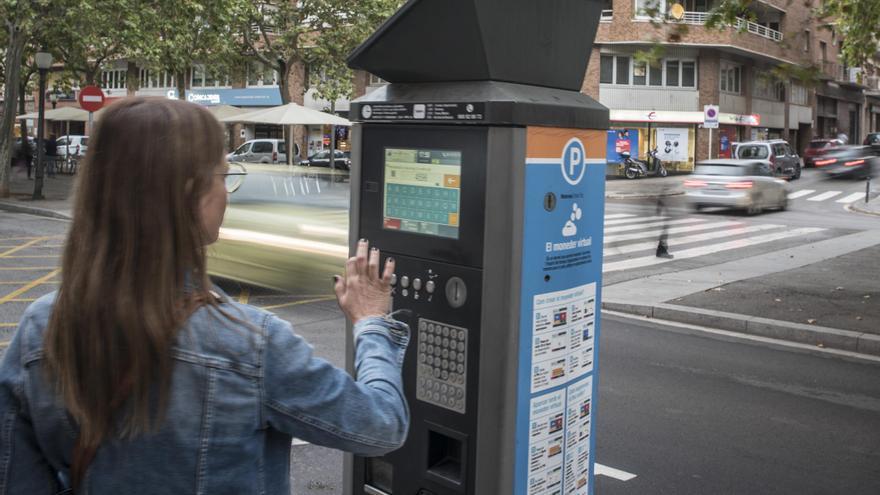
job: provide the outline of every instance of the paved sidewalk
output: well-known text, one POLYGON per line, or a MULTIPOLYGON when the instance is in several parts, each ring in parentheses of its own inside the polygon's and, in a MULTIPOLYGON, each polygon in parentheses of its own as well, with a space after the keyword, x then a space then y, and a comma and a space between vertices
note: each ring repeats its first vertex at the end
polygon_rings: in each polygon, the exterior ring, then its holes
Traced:
POLYGON ((0 209, 8 211, 28 213, 48 217, 67 219, 71 218, 73 187, 74 189, 75 176, 63 174, 57 174, 52 177, 44 177, 42 193, 45 199, 39 200, 32 200, 34 189, 34 180, 28 180, 23 170, 17 167, 12 169, 12 175, 10 184, 11 198, 0 198, 0 209))

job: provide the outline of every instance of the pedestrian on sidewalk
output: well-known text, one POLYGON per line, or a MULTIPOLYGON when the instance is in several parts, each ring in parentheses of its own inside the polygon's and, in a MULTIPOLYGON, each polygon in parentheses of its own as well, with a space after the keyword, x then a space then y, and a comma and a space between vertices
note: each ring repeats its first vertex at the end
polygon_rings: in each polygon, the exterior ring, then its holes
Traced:
POLYGON ((658 194, 655 215, 663 218, 663 222, 656 252, 656 257, 668 259, 672 259, 675 257, 668 250, 668 209, 666 205, 665 198, 667 191, 667 187, 658 194))
POLYGON ((0 364, 0 494, 49 493, 72 488, 78 493, 173 494, 290 494, 289 460, 292 438, 365 455, 381 455, 400 447, 407 436, 409 415, 403 392, 401 366, 409 338, 409 328, 387 315, 394 262, 389 259, 380 273, 380 252, 361 239, 342 276, 333 277, 339 306, 354 325, 356 378, 314 356, 312 347, 293 331, 289 323, 264 310, 235 302, 210 282, 205 267, 206 246, 217 240, 228 197, 243 175, 231 175, 223 155, 223 129, 205 108, 179 100, 132 98, 109 105, 98 124, 77 184, 73 221, 63 254, 60 289, 34 302, 27 310, 0 364))
POLYGON ((57 165, 57 137, 52 133, 49 138, 45 142, 45 164, 46 170, 49 177, 55 177, 55 169, 57 165))

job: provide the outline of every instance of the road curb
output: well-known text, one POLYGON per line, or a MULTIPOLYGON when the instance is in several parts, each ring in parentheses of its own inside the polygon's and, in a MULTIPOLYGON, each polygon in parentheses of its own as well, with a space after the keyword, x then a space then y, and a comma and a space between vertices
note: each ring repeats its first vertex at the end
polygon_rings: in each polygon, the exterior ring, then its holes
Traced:
POLYGON ((880 216, 880 212, 871 210, 857 206, 859 204, 865 204, 862 202, 857 202, 845 206, 852 211, 854 211, 865 214, 876 216, 880 216))
POLYGON ((876 356, 880 356, 880 335, 784 321, 684 306, 661 303, 653 305, 645 305, 611 301, 606 301, 601 304, 603 309, 645 317, 713 328, 717 329, 823 347, 876 356))
POLYGON ((633 194, 617 194, 613 193, 605 195, 606 199, 639 199, 652 198, 667 197, 683 195, 685 192, 675 192, 671 193, 649 194, 631 193, 633 194))
POLYGON ((71 216, 52 210, 26 205, 18 204, 6 201, 0 201, 0 210, 8 211, 18 213, 25 213, 33 215, 64 220, 71 220, 71 216))

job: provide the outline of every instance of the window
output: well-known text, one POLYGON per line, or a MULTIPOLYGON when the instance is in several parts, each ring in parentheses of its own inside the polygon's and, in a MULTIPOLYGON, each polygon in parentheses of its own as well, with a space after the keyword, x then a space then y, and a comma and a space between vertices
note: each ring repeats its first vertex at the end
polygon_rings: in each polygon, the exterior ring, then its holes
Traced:
POLYGON ((56 140, 56 146, 66 146, 67 144, 68 139, 65 137, 63 137, 56 140))
POLYGON ((150 69, 145 69, 141 68, 139 72, 139 88, 169 88, 175 86, 174 77, 165 71, 158 71, 150 69))
POLYGON ((605 84, 613 84, 613 73, 614 57, 609 55, 602 55, 600 58, 600 83, 605 84))
POLYGON ((753 85, 753 96, 756 97, 774 101, 785 101, 785 84, 768 77, 764 77, 756 76, 753 85))
POLYGON ((725 92, 737 94, 741 94, 741 89, 742 67, 728 62, 722 61, 720 67, 720 89, 725 92))
POLYGON ((629 84, 629 72, 630 68, 629 61, 630 63, 630 58, 626 56, 616 56, 616 84, 620 84, 625 85, 629 84))
POLYGON ((388 82, 379 77, 372 74, 369 74, 369 85, 384 85, 388 82))
POLYGON ((774 144, 773 147, 773 152, 776 157, 784 157, 786 156, 786 152, 785 145, 781 144, 774 144))
POLYGON ((739 158, 743 158, 766 159, 769 154, 767 147, 763 145, 749 145, 745 146, 739 146, 737 150, 737 154, 739 158))
POLYGON ((666 86, 679 86, 679 62, 676 60, 668 60, 666 63, 666 86))
POLYGON ((642 61, 633 61, 633 85, 645 86, 647 82, 647 64, 642 61))
POLYGON ((650 79, 649 84, 652 86, 662 86, 662 80, 663 68, 661 63, 657 63, 656 65, 651 65, 649 69, 649 73, 650 79))
POLYGON ((102 76, 101 80, 103 89, 126 89, 127 69, 114 69, 112 70, 106 70, 102 71, 102 76))
POLYGON ((251 143, 246 143, 242 145, 234 152, 234 155, 239 155, 246 154, 249 150, 251 146, 251 143))
POLYGON ((804 33, 804 48, 803 48, 805 52, 809 52, 810 51, 811 41, 811 34, 810 30, 805 30, 804 33))
POLYGON ((666 0, 635 0, 635 17, 643 19, 660 17, 666 13, 666 0))
POLYGON ((274 150, 271 142, 261 141, 253 143, 253 153, 270 153, 274 150))
POLYGON ((278 86, 278 72, 273 68, 266 65, 259 61, 251 61, 247 67, 247 86, 278 86))
POLYGON ((808 92, 806 87, 793 83, 792 83, 790 91, 790 102, 794 104, 804 105, 808 105, 808 92))
POLYGON ((197 64, 193 66, 191 73, 191 87, 195 88, 206 87, 211 87, 228 86, 228 79, 221 80, 216 72, 217 71, 207 70, 203 64, 197 64))
POLYGON ((696 75, 695 62, 691 61, 681 61, 681 87, 695 87, 696 83, 696 75))
POLYGON ((600 60, 600 83, 607 84, 642 86, 664 86, 664 72, 665 74, 665 86, 695 88, 697 84, 696 62, 692 60, 659 60, 656 66, 640 61, 631 60, 630 56, 623 56, 601 55, 600 60))
POLYGON ((821 61, 825 63, 828 59, 827 58, 827 44, 824 40, 819 42, 820 47, 820 51, 821 61))
POLYGON ((613 19, 613 0, 603 0, 602 4, 602 8, 600 20, 605 21, 609 21, 613 19))

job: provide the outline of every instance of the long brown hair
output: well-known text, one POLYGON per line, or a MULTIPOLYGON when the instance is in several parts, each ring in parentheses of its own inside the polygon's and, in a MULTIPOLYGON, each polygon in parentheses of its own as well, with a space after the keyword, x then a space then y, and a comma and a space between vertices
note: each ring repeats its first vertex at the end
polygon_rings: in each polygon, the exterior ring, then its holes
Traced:
POLYGON ((125 98, 103 110, 78 178, 73 218, 63 256, 61 284, 45 336, 46 371, 80 429, 78 446, 93 451, 108 437, 132 438, 159 425, 167 404, 172 367, 171 350, 179 330, 199 302, 213 303, 205 266, 205 235, 199 213, 200 199, 208 189, 223 158, 223 130, 211 113, 197 105, 168 99, 125 98))

